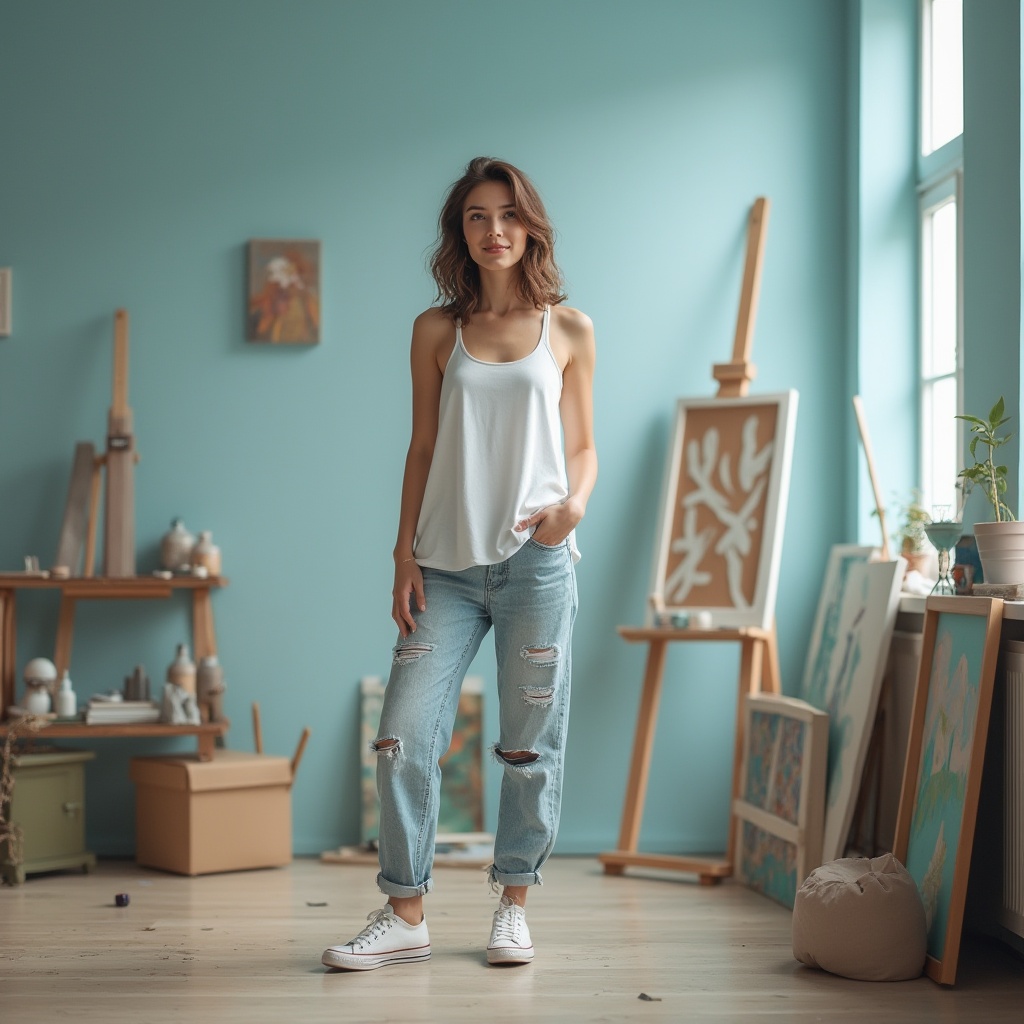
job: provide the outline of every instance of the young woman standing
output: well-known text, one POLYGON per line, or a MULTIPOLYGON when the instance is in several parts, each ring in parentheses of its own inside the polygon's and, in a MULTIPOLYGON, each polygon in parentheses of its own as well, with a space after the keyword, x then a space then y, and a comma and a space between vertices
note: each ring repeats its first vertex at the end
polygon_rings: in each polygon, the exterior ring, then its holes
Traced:
POLYGON ((441 303, 416 317, 411 348, 413 392, 412 437, 405 468, 395 563, 392 616, 400 629, 376 742, 380 815, 378 886, 390 901, 353 940, 325 950, 321 962, 330 967, 361 970, 429 958, 430 943, 422 906, 431 878, 441 774, 437 763, 450 743, 462 680, 489 627, 494 629, 501 732, 492 752, 504 768, 490 882, 503 890, 493 921, 486 959, 493 964, 526 964, 535 957, 524 912, 528 886, 541 882, 540 868, 552 850, 558 825, 570 691, 572 628, 577 606, 574 564, 579 558, 574 534, 596 480, 597 462, 592 426, 593 326, 587 315, 566 306, 553 251, 553 231, 536 188, 518 168, 499 160, 476 157, 450 189, 439 219, 439 239, 430 263, 441 303))

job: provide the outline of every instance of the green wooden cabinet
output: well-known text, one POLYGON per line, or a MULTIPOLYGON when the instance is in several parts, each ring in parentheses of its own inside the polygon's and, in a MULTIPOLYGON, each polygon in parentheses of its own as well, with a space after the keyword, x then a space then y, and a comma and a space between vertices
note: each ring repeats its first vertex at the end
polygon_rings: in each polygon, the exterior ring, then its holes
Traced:
POLYGON ((53 750, 44 752, 15 755, 14 788, 9 820, 21 827, 23 835, 23 859, 20 865, 13 864, 4 848, 0 862, 0 874, 10 883, 21 884, 27 874, 78 867, 88 871, 95 865, 95 856, 85 849, 85 794, 84 763, 96 757, 92 751, 70 750, 53 750))

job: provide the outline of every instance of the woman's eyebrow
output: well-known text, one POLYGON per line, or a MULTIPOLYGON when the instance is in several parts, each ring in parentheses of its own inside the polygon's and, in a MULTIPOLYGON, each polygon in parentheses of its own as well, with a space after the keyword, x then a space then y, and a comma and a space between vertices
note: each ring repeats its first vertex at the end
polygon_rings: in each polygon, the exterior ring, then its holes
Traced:
MULTIPOLYGON (((474 211, 485 211, 486 207, 478 205, 470 205, 465 208, 465 212, 474 211)), ((509 203, 507 204, 502 204, 498 209, 515 209, 515 203, 509 203)))

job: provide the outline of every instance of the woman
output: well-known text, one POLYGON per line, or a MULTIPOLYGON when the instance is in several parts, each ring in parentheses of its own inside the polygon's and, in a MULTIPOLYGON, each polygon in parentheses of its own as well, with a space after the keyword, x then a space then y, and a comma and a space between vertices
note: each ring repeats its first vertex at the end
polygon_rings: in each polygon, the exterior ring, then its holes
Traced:
POLYGON ((477 157, 450 189, 439 219, 439 239, 430 263, 441 303, 416 317, 411 348, 413 391, 412 437, 405 468, 395 563, 392 615, 400 631, 374 749, 378 755, 380 889, 390 901, 351 942, 325 950, 323 964, 358 971, 429 958, 431 952, 422 898, 430 889, 441 774, 437 763, 450 743, 462 680, 488 628, 494 625, 501 737, 492 750, 504 769, 490 883, 503 889, 486 953, 489 964, 528 964, 534 955, 524 911, 528 886, 541 882, 540 868, 553 848, 558 819, 569 701, 571 632, 577 604, 574 565, 579 557, 574 534, 596 480, 597 462, 592 428, 593 326, 587 315, 562 305, 561 277, 553 257, 553 232, 537 190, 520 170, 503 161, 477 157))

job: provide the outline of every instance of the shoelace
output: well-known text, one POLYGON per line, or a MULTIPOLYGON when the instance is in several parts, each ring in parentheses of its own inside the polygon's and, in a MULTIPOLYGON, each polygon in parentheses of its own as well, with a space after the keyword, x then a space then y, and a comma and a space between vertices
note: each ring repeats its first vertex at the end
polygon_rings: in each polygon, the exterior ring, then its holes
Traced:
POLYGON ((390 916, 385 908, 381 908, 370 913, 366 918, 370 923, 356 936, 349 943, 354 949, 376 937, 385 933, 391 926, 390 916))
POLYGON ((520 944, 520 933, 523 916, 516 904, 508 904, 499 907, 495 915, 494 936, 495 940, 509 940, 516 944, 520 944))

